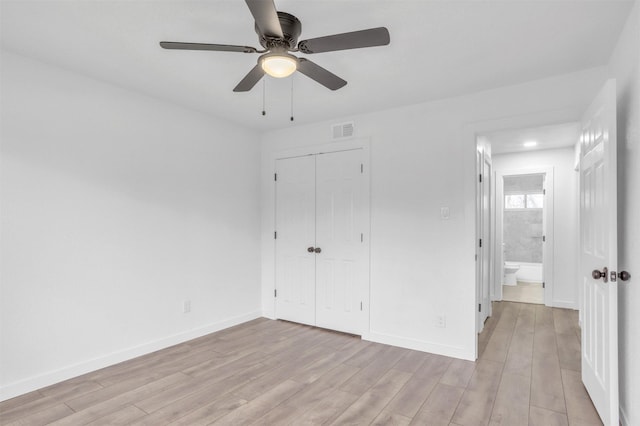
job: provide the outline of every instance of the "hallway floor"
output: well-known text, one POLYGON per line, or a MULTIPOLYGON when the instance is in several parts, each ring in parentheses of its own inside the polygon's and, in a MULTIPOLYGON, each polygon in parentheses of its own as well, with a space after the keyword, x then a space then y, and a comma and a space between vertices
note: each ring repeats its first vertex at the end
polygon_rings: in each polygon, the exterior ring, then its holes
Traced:
POLYGON ((544 289, 541 283, 536 283, 522 282, 518 281, 516 286, 504 285, 502 286, 503 294, 503 300, 505 301, 540 304, 544 304, 544 289))

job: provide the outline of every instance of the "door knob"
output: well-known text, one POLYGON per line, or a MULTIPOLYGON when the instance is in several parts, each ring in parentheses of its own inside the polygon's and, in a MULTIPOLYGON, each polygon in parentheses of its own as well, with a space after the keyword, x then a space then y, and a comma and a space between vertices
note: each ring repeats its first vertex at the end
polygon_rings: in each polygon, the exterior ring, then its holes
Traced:
POLYGON ((315 247, 308 247, 307 250, 309 253, 313 253, 315 249, 313 248, 315 247))
POLYGON ((315 253, 321 253, 321 248, 317 247, 315 249, 315 253))
POLYGON ((602 271, 597 270, 597 269, 592 271, 592 278, 596 280, 601 279, 602 277, 604 283, 608 282, 608 268, 604 267, 602 271))
POLYGON ((631 277, 630 273, 626 271, 622 271, 618 273, 618 277, 623 281, 628 281, 631 277))

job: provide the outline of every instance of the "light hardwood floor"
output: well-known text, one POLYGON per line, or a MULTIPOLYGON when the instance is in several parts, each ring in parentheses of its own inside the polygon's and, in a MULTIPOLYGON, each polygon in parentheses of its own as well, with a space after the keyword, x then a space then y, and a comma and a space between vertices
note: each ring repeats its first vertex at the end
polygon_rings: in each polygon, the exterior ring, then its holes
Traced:
POLYGON ((601 424, 580 379, 580 340, 576 311, 502 301, 493 305, 493 313, 479 339, 480 356, 477 363, 362 341, 356 337, 281 321, 260 319, 85 375, 0 403, 0 423, 14 425, 99 425, 145 424, 150 425, 204 425, 209 424, 248 425, 365 424, 388 425, 582 425, 601 424))
POLYGON ((544 304, 544 291, 542 283, 517 282, 517 286, 502 285, 503 292, 502 297, 504 301, 540 304, 544 304))

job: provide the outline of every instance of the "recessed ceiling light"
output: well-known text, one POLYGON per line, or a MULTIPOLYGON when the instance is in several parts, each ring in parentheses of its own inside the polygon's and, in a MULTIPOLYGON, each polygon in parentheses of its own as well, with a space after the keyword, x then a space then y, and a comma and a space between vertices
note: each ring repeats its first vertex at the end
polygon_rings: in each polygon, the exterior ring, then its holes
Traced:
POLYGON ((533 147, 537 145, 537 141, 527 141, 523 143, 523 146, 529 148, 529 147, 533 147))

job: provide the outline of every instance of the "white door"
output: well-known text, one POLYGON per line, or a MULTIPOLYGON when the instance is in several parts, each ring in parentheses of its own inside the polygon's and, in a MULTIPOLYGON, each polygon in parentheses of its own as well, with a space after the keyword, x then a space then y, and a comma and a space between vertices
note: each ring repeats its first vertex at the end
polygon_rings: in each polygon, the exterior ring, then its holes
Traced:
POLYGON ((491 238, 491 179, 492 175, 491 166, 486 154, 484 153, 482 179, 482 246, 482 280, 481 319, 482 323, 490 316, 491 310, 490 298, 491 272, 492 261, 491 254, 491 247, 492 243, 491 238))
POLYGON ((276 168, 276 318, 357 334, 363 331, 362 302, 365 289, 363 268, 368 264, 364 244, 362 187, 363 183, 362 150, 353 150, 277 160, 276 168))
POLYGON ((315 325, 315 252, 307 250, 315 246, 315 156, 302 157, 278 160, 276 166, 276 281, 277 285, 276 314, 278 318, 311 325, 315 325))
POLYGON ((618 425, 618 409, 617 296, 617 224, 616 161, 616 103, 615 80, 609 80, 595 99, 585 114, 582 121, 580 175, 581 265, 581 277, 584 296, 582 334, 582 380, 602 420, 605 425, 618 425))
POLYGON ((482 152, 477 150, 477 161, 478 183, 476 195, 476 225, 477 235, 476 292, 478 307, 476 320, 477 332, 480 333, 483 329, 484 323, 490 314, 490 290, 492 259, 491 254, 491 166, 490 159, 484 150, 482 152))
POLYGON ((362 150, 340 152, 317 155, 316 162, 316 245, 320 251, 316 256, 316 326, 357 334, 361 332, 362 294, 362 274, 359 269, 363 266, 364 247, 361 225, 362 206, 361 193, 362 177, 361 160, 362 150))

